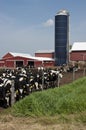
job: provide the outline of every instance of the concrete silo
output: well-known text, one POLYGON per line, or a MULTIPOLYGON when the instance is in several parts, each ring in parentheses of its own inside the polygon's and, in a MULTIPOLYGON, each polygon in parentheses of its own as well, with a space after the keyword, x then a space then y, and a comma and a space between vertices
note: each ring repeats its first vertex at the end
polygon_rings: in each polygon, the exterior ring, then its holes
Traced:
POLYGON ((55 65, 58 66, 65 64, 68 64, 69 60, 69 12, 66 10, 60 10, 55 16, 55 65))

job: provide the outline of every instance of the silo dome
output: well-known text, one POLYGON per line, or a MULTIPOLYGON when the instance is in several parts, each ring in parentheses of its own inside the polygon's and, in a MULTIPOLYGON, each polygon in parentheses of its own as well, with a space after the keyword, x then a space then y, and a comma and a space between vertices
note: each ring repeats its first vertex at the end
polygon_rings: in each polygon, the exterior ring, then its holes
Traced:
POLYGON ((59 13, 58 11, 56 15, 69 15, 69 12, 66 10, 60 10, 59 13))

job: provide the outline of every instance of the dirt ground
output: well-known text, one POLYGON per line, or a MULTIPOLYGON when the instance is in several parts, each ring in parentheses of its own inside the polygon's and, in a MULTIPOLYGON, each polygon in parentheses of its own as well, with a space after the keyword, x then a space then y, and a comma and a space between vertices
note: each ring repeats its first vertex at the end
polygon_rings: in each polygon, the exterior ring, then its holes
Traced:
POLYGON ((0 116, 0 130, 86 130, 86 125, 79 123, 72 123, 74 122, 70 123, 58 123, 55 119, 55 122, 49 121, 44 121, 43 119, 35 118, 27 118, 23 117, 19 118, 20 117, 14 117, 10 115, 5 116, 7 115, 3 116, 0 116))

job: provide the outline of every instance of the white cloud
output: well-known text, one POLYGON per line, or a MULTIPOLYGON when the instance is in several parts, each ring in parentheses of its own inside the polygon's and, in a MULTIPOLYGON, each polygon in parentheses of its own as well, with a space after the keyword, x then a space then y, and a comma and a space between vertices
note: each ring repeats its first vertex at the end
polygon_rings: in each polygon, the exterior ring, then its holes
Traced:
POLYGON ((52 19, 48 19, 47 21, 43 23, 43 26, 48 27, 55 25, 54 24, 54 20, 52 19))
POLYGON ((0 24, 0 42, 1 44, 0 49, 0 53, 1 57, 6 53, 10 51, 15 52, 23 52, 28 53, 33 55, 37 50, 43 50, 41 49, 45 50, 49 48, 50 49, 54 48, 53 47, 53 33, 52 28, 51 28, 47 30, 46 28, 44 29, 43 29, 39 27, 26 27, 28 28, 24 27, 20 27, 14 26, 15 27, 8 25, 10 24, 3 25, 2 27, 0 24))
MULTIPOLYGON (((45 50, 52 49, 54 44, 53 41, 54 43, 54 35, 53 28, 50 28, 50 30, 46 28, 44 28, 40 25, 36 25, 28 26, 30 25, 26 26, 26 25, 21 26, 22 24, 19 25, 19 23, 16 18, 10 17, 0 13, 0 57, 1 57, 6 53, 10 51, 15 52, 23 52, 28 53, 33 55, 35 51, 40 50, 45 50)), ((47 21, 44 23, 48 23, 44 25, 42 26, 49 26, 53 25, 53 20, 51 19, 47 21)))

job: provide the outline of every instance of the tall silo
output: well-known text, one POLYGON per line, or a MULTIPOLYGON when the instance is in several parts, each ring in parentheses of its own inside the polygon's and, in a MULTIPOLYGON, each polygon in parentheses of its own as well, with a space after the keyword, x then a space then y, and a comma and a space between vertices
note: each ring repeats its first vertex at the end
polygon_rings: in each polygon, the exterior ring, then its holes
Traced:
POLYGON ((59 66, 64 64, 68 64, 69 60, 69 12, 66 10, 61 10, 56 14, 55 19, 55 65, 59 66))

